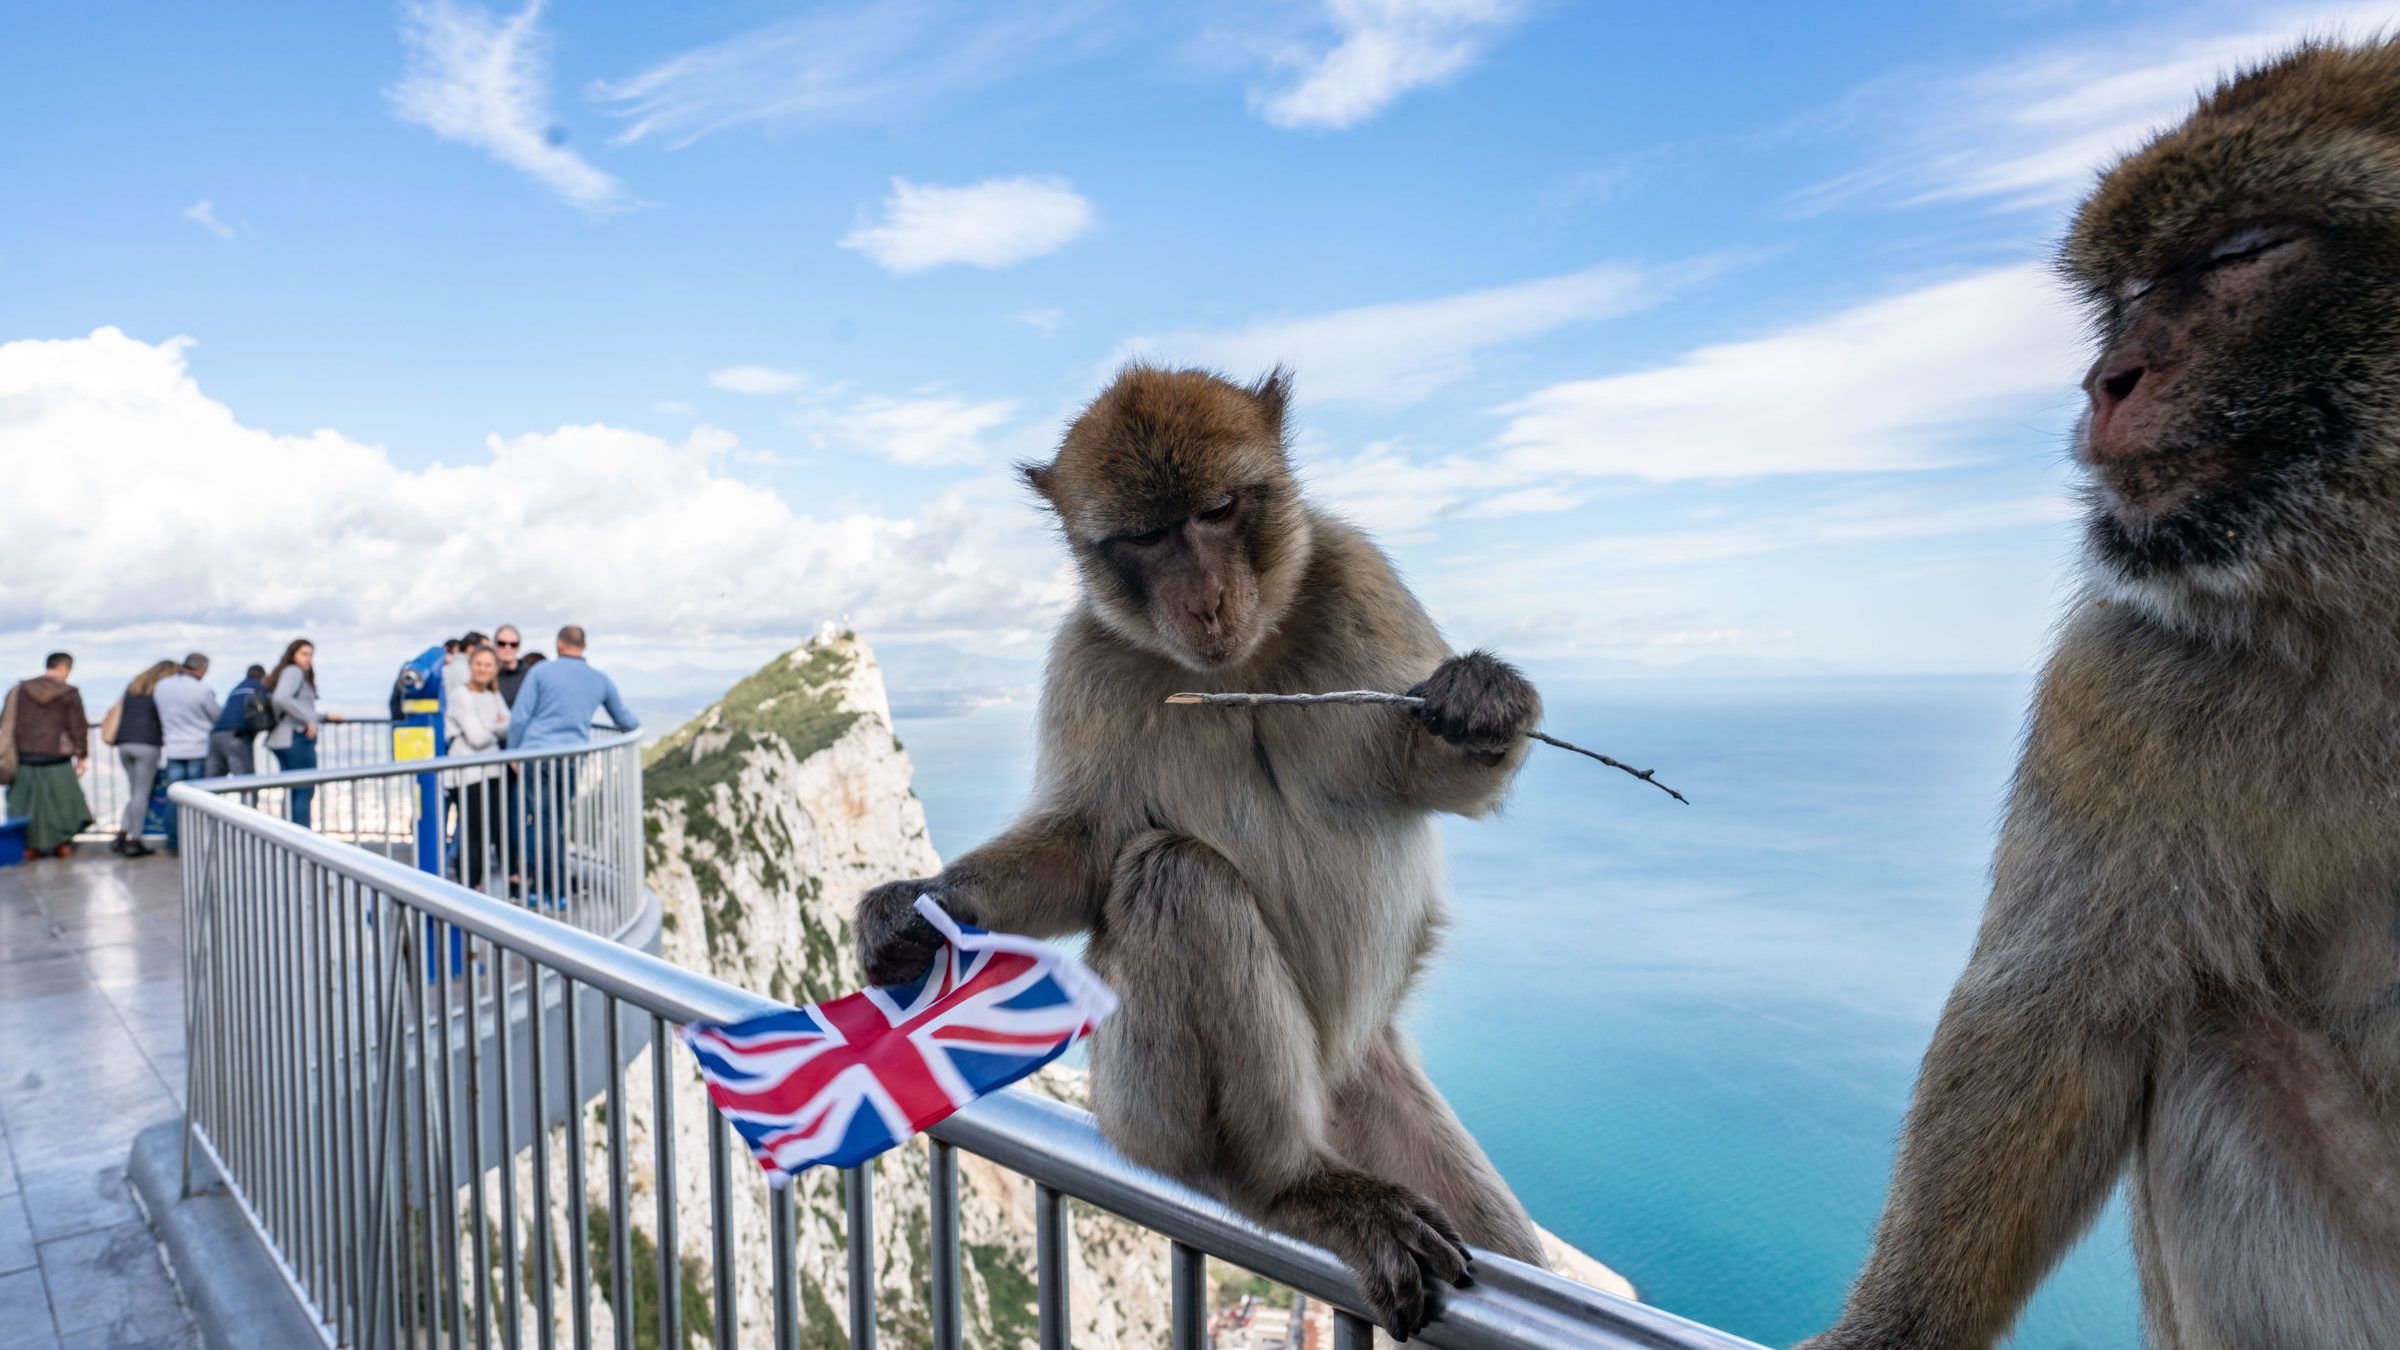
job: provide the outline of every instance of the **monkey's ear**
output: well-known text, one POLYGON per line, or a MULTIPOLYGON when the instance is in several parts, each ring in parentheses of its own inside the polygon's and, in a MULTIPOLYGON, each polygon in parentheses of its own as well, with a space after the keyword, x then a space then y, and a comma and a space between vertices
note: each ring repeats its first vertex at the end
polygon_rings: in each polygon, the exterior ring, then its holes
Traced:
POLYGON ((1286 416, 1291 392, 1293 376, 1288 367, 1279 363, 1258 379, 1246 391, 1257 404, 1280 442, 1286 432, 1286 416))
POLYGON ((1055 472, 1052 466, 1031 462, 1021 462, 1015 467, 1023 481, 1046 500, 1055 506, 1056 500, 1053 491, 1055 472))

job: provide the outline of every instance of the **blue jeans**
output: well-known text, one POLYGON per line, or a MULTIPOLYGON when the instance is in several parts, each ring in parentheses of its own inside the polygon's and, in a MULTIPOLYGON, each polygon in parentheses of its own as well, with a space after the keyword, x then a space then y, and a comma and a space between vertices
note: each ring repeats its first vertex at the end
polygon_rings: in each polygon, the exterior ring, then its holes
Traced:
MULTIPOLYGON (((288 772, 317 768, 317 746, 315 740, 295 731, 287 748, 272 748, 280 770, 288 772)), ((301 787, 289 790, 288 820, 304 828, 310 827, 314 787, 301 787)))
MULTIPOLYGON (((204 778, 207 761, 203 758, 170 758, 164 764, 164 783, 170 787, 179 782, 204 778)), ((172 851, 179 851, 179 812, 170 801, 165 817, 167 847, 172 851)))

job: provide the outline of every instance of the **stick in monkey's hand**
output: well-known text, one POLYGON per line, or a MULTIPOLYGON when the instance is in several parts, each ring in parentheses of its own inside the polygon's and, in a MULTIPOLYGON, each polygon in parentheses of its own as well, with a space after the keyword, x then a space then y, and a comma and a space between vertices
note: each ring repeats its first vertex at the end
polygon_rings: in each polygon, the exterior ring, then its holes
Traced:
MULTIPOLYGON (((1313 694, 1213 693, 1183 692, 1170 695, 1165 701, 1172 705, 1252 706, 1271 705, 1380 704, 1417 708, 1426 701, 1421 697, 1367 690, 1353 690, 1313 694)), ((1655 779, 1655 770, 1637 769, 1614 758, 1535 730, 1525 733, 1532 739, 1589 757, 1650 784, 1688 806, 1690 802, 1682 793, 1655 779)))

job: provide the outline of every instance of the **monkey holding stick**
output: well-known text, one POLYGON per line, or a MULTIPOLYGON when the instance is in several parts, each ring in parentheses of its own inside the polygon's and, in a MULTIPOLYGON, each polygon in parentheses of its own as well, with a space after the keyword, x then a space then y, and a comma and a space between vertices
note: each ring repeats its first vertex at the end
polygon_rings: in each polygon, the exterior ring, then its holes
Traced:
POLYGON ((1873 1250, 1840 1321, 1809 1350, 1955 1350, 1992 1345, 2128 1168, 2149 1344, 2160 1350, 2357 1350, 2400 1345, 2400 38, 2359 45, 2312 44, 2219 86, 2189 119, 2111 169, 2081 209, 2062 253, 2063 271, 2092 311, 2100 343, 2075 452, 2087 475, 2089 587, 2044 675, 2007 813, 1981 933, 1924 1060, 1873 1250))
POLYGON ((1053 641, 1041 704, 1036 785, 1019 821, 933 878, 887 883, 860 899, 854 926, 864 967, 878 984, 915 978, 941 943, 911 905, 924 892, 965 923, 1040 937, 1089 932, 1088 959, 1123 999, 1092 1039, 1093 1102, 1103 1132, 1127 1157, 1211 1191, 1261 1222, 1334 1250, 1353 1270, 1376 1321, 1402 1339, 1426 1323, 1435 1286, 1471 1282, 1474 1246, 1539 1265, 1542 1251, 1529 1217, 1425 1075, 1396 1017, 1444 923, 1445 880, 1436 813, 1490 814, 1511 786, 1542 703, 1516 668, 1482 651, 1454 656, 1386 558, 1362 533, 1304 500, 1286 457, 1287 376, 1279 369, 1246 388, 1198 371, 1129 366, 1073 422, 1053 462, 1024 470, 1050 507, 1082 578, 1081 599, 1053 641), (1190 691, 1412 690, 1420 705, 1256 706, 1197 714, 1165 705, 1169 694, 1190 691))

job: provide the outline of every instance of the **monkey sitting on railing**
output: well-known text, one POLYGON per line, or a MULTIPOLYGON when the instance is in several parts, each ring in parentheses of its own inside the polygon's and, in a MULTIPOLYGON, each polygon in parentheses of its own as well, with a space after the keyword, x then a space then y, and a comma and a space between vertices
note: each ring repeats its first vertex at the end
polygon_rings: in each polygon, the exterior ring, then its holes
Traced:
POLYGON ((1123 999, 1092 1040, 1093 1102, 1103 1132, 1129 1158, 1210 1190, 1264 1223, 1334 1250, 1354 1269, 1377 1321, 1402 1338, 1426 1322, 1433 1282, 1470 1283, 1471 1244, 1538 1265, 1543 1257, 1529 1217, 1425 1075, 1396 1015, 1438 937, 1446 898, 1436 812, 1483 815, 1497 807, 1520 766, 1541 700, 1515 667, 1481 651, 1454 656, 1387 559, 1360 531, 1305 501, 1286 458, 1287 375, 1277 370, 1246 389, 1200 371, 1129 367, 1075 420, 1053 462, 1024 472, 1052 509, 1082 577, 1082 597, 1053 642, 1041 708, 1038 781, 1019 821, 933 878, 882 885, 859 902, 855 932, 870 979, 893 984, 921 974, 941 940, 911 907, 926 892, 959 919, 990 929, 1046 936, 1090 932, 1089 960, 1123 999), (1191 690, 1414 689, 1423 706, 1252 707, 1199 717, 1166 706, 1168 694, 1191 690))

